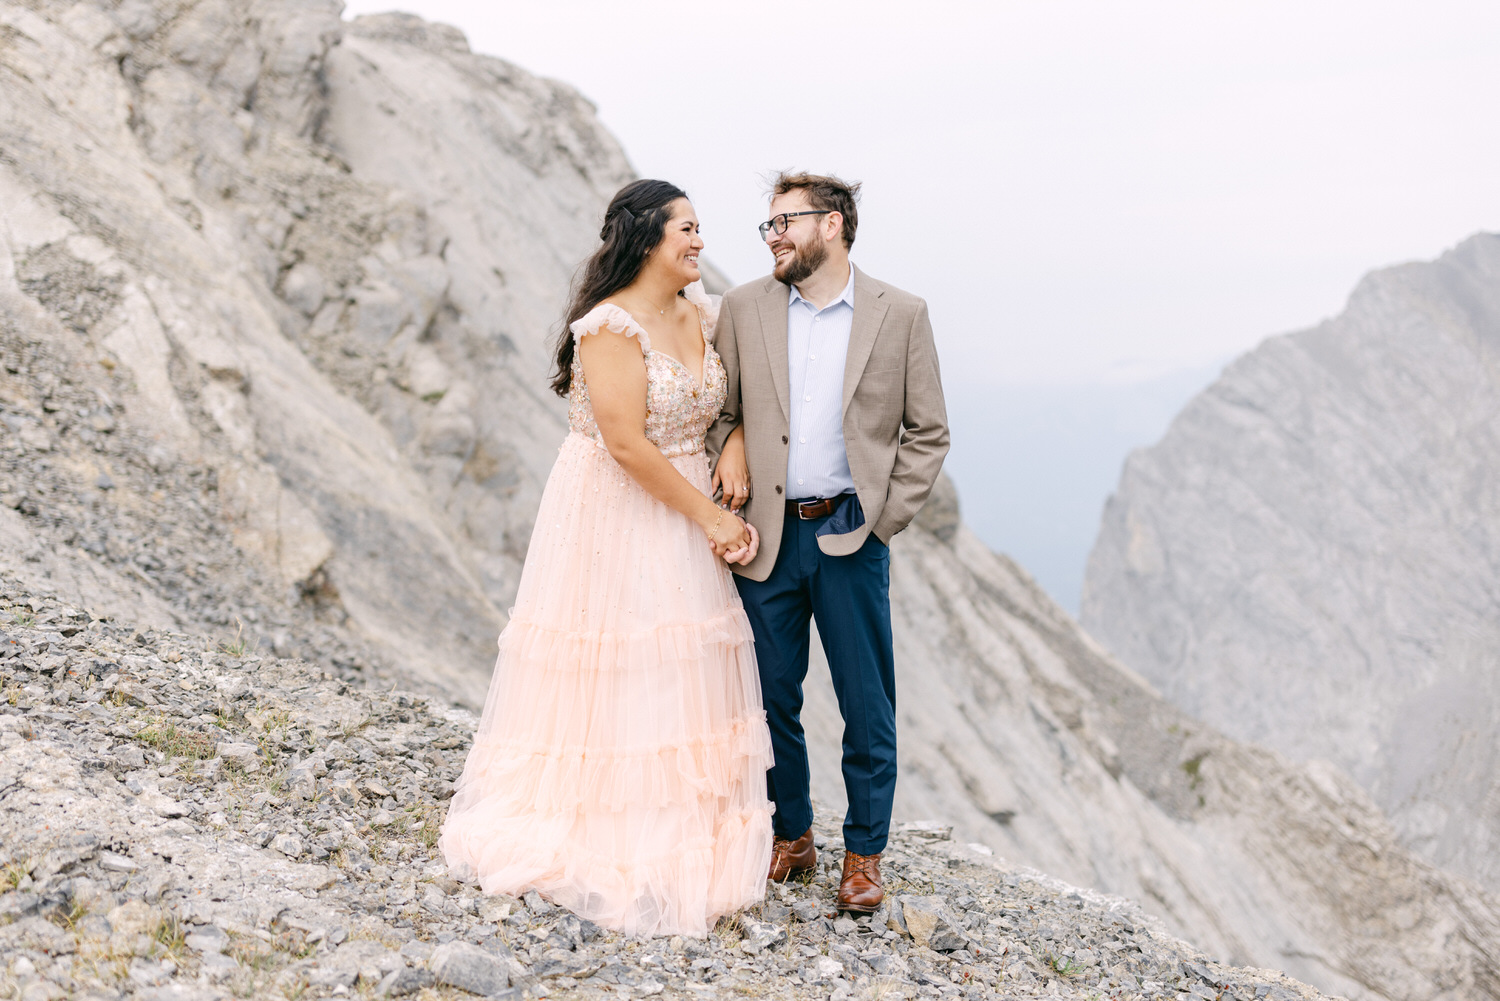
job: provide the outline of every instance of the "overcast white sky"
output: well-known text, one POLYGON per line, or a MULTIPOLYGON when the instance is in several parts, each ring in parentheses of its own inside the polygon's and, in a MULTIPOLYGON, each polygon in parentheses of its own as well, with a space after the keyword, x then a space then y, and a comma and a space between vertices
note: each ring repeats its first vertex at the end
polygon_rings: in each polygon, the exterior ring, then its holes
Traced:
MULTIPOLYGON (((1161 377, 1225 360, 1268 335, 1306 327, 1339 311, 1358 277, 1375 266, 1434 256, 1475 231, 1500 226, 1500 3, 1454 0, 1268 0, 1165 2, 811 0, 798 4, 553 0, 501 4, 471 0, 353 0, 345 16, 397 8, 463 28, 474 48, 573 84, 593 101, 641 174, 669 179, 689 190, 703 223, 708 255, 737 282, 765 273, 769 259, 753 228, 766 214, 760 179, 769 167, 832 171, 866 183, 855 260, 869 273, 928 298, 951 394, 964 395, 968 426, 956 425, 953 467, 972 515, 993 457, 985 448, 984 401, 1005 387, 1056 387, 1058 407, 1105 384, 1169 385, 1161 377)), ((995 489, 1032 489, 1043 512, 1051 505, 1035 472, 1000 469, 995 489)), ((1026 561, 1024 540, 986 535, 1026 561)), ((1089 459, 1118 470, 1124 446, 1089 459)), ((1046 421, 1028 441, 1045 451, 1046 421)))
POLYGON ((398 7, 463 28, 474 48, 574 84, 595 103, 641 173, 678 182, 693 195, 711 255, 736 281, 764 274, 767 258, 753 227, 765 215, 759 174, 780 165, 834 171, 866 182, 856 259, 868 272, 928 297, 949 365, 1005 382, 1073 382, 1160 372, 1215 359, 1338 311, 1355 280, 1370 267, 1436 254, 1479 228, 1500 228, 1500 7, 1495 2, 1258 0, 1241 2, 806 2, 795 5, 573 0, 502 4, 461 0, 354 0, 347 15, 398 7))

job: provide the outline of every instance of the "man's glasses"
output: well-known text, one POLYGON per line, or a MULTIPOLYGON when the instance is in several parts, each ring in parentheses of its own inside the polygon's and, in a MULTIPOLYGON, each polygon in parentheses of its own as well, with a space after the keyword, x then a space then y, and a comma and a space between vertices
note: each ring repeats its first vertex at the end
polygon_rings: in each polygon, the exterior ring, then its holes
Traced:
POLYGON ((773 232, 778 236, 782 235, 787 231, 790 219, 801 216, 827 214, 835 210, 810 210, 791 213, 782 213, 765 222, 760 223, 758 228, 761 239, 765 240, 769 232, 773 232))

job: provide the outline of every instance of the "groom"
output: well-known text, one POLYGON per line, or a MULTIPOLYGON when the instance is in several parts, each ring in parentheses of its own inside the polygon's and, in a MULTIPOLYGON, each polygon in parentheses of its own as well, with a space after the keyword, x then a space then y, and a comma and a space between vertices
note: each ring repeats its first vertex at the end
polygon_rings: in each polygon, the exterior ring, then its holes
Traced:
POLYGON ((726 293, 714 338, 728 375, 728 400, 708 439, 725 502, 740 509, 761 534, 758 557, 732 570, 751 623, 774 753, 767 789, 775 805, 775 839, 769 878, 780 881, 816 866, 806 744, 800 720, 809 649, 809 617, 816 621, 844 722, 842 769, 849 805, 843 829, 846 850, 837 904, 841 910, 869 913, 884 899, 878 861, 887 841, 897 771, 894 664, 889 597, 889 540, 913 519, 933 486, 950 443, 936 353, 925 301, 854 269, 848 255, 856 234, 858 186, 830 176, 783 173, 774 181, 768 219, 759 229, 775 259, 773 274, 726 293), (745 429, 743 446, 729 435, 736 426, 745 429))

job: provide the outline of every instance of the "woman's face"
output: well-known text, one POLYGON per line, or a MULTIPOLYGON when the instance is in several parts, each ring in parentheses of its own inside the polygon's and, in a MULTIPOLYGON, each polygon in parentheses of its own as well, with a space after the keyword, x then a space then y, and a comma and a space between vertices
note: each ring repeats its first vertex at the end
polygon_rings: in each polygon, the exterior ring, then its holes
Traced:
POLYGON ((670 217, 665 227, 662 241, 651 253, 648 264, 677 280, 679 288, 701 278, 698 257, 705 244, 699 234, 699 223, 691 203, 685 198, 678 198, 669 207, 670 217))

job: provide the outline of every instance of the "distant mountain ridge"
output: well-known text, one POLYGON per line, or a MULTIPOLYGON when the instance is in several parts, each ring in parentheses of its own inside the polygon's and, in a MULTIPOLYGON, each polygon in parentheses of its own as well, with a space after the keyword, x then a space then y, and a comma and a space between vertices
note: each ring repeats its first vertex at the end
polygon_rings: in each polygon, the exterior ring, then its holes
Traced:
POLYGON ((969 504, 965 519, 985 543, 1021 562, 1055 600, 1073 616, 1079 611, 1086 559, 1096 537, 1100 510, 1114 487, 1125 458, 1134 448, 1158 440, 1181 407, 1217 377, 1227 360, 1168 372, 1137 381, 1044 385, 997 384, 986 377, 949 368, 943 372, 956 444, 945 465, 969 504))
POLYGON ((1159 444, 1132 455, 1109 505, 1088 567, 1082 613, 1083 625, 1179 706, 1242 739, 1254 740, 1299 759, 1326 758, 1349 770, 1388 812, 1404 842, 1432 861, 1500 891, 1500 236, 1480 233, 1431 262, 1384 268, 1360 282, 1343 314, 1310 330, 1269 340, 1239 360, 1185 409, 1159 444))
MULTIPOLYGON (((541 495, 566 420, 563 405, 544 388, 550 339, 572 271, 594 244, 605 200, 633 173, 621 149, 574 90, 469 50, 457 31, 393 13, 341 23, 337 4, 320 0, 202 0, 122 5, 0 1, 0 565, 20 586, 135 624, 217 635, 228 648, 264 643, 359 683, 423 689, 472 706, 482 698, 541 495)), ((1079 629, 1014 563, 987 550, 962 523, 953 486, 945 480, 914 526, 895 540, 892 567, 902 753, 898 815, 954 822, 959 836, 1071 881, 1135 898, 1177 932, 1224 959, 1282 968, 1329 991, 1362 998, 1480 998, 1500 979, 1500 911, 1486 895, 1404 851, 1367 797, 1335 768, 1292 766, 1275 754, 1236 744, 1169 705, 1079 629)), ((836 810, 839 727, 818 667, 807 707, 820 805, 836 810)))

